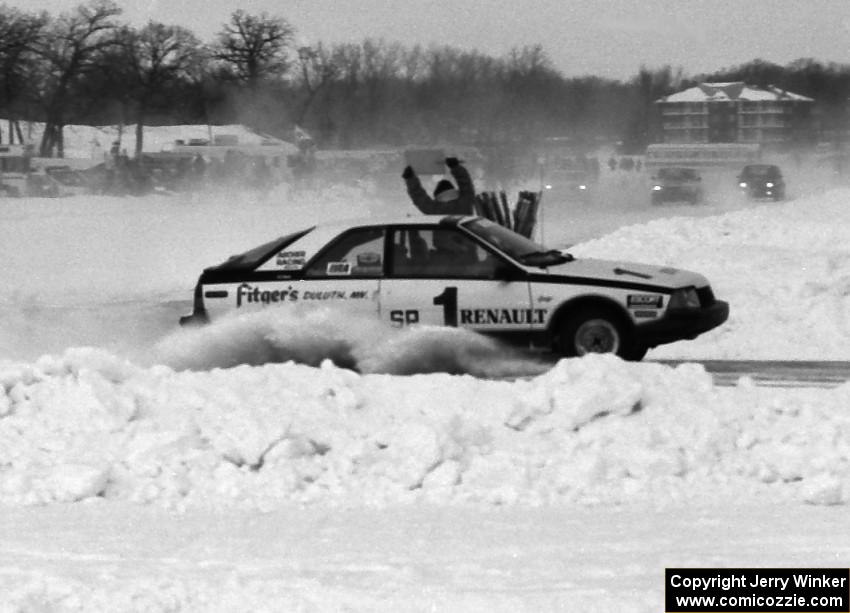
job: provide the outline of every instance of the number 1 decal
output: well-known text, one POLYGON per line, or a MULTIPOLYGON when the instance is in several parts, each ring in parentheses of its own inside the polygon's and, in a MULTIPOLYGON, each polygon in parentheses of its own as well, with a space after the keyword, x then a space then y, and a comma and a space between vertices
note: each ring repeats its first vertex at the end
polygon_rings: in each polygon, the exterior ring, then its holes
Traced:
POLYGON ((444 325, 453 327, 457 327, 457 298, 458 292, 457 287, 446 287, 443 293, 433 298, 433 305, 443 305, 444 325))

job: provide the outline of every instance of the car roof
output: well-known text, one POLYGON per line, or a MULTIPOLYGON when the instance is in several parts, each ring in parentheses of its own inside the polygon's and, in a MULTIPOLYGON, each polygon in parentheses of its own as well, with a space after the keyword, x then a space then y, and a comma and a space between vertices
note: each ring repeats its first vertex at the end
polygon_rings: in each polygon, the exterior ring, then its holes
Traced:
POLYGON ((744 170, 759 170, 763 171, 770 170, 779 170, 779 167, 777 165, 769 164, 752 164, 744 166, 744 170))
POLYGON ((337 229, 342 230, 351 228, 377 226, 402 225, 421 225, 450 224, 455 225, 470 220, 477 219, 477 216, 454 215, 413 215, 378 216, 374 217, 362 217, 343 219, 316 224, 316 228, 337 229))
POLYGON ((697 168, 682 166, 667 166, 658 168, 659 172, 664 171, 675 171, 679 172, 684 171, 693 172, 697 172, 697 168))

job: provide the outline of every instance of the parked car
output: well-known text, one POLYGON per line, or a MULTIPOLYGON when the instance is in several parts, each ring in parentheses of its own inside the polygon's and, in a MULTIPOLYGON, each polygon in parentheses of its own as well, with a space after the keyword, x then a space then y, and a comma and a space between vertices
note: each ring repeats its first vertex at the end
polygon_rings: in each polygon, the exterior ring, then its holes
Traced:
POLYGON ((728 318, 729 304, 716 300, 709 282, 699 274, 669 267, 577 258, 565 252, 547 248, 500 225, 480 217, 450 216, 421 216, 319 225, 288 234, 204 270, 195 286, 193 312, 180 320, 181 325, 202 324, 232 314, 273 306, 298 305, 305 307, 333 304, 349 313, 379 318, 396 327, 420 324, 457 326, 566 356, 611 352, 627 359, 640 360, 651 347, 697 336, 722 324, 728 318))
POLYGON ((53 181, 56 185, 60 196, 69 196, 90 194, 92 190, 86 179, 86 176, 81 172, 73 169, 66 165, 59 165, 55 166, 45 166, 44 171, 53 181))
POLYGON ((779 166, 767 164, 752 164, 744 166, 738 177, 738 187, 745 192, 750 199, 771 199, 776 201, 785 199, 785 183, 779 166))
POLYGON ((662 167, 657 170, 656 174, 652 176, 651 199, 653 204, 659 204, 665 202, 687 202, 693 204, 702 203, 704 195, 701 176, 696 169, 685 167, 662 167))

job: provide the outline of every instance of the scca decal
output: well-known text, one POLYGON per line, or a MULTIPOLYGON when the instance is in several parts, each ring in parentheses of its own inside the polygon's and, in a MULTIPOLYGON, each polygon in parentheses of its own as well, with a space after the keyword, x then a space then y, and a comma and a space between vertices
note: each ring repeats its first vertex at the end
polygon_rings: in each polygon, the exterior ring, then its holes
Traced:
POLYGON ((460 324, 531 324, 544 323, 547 309, 460 309, 460 324))

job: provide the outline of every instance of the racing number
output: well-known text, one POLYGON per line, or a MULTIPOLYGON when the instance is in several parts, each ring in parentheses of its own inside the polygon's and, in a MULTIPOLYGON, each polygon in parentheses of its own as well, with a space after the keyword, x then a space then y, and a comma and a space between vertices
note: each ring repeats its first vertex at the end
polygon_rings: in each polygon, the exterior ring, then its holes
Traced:
POLYGON ((443 305, 444 325, 453 327, 457 327, 458 323, 457 318, 457 298, 458 292, 457 287, 446 287, 443 293, 433 298, 433 305, 443 305))
MULTIPOLYGON (((433 304, 439 306, 443 306, 443 313, 444 325, 453 327, 457 327, 457 299, 458 291, 456 287, 447 287, 441 294, 433 298, 433 304)), ((420 321, 419 311, 414 309, 404 310, 390 310, 390 318, 391 322, 394 327, 401 327, 416 324, 420 321)))
POLYGON ((392 310, 390 313, 390 319, 393 326, 398 327, 415 324, 419 322, 419 310, 392 310))

